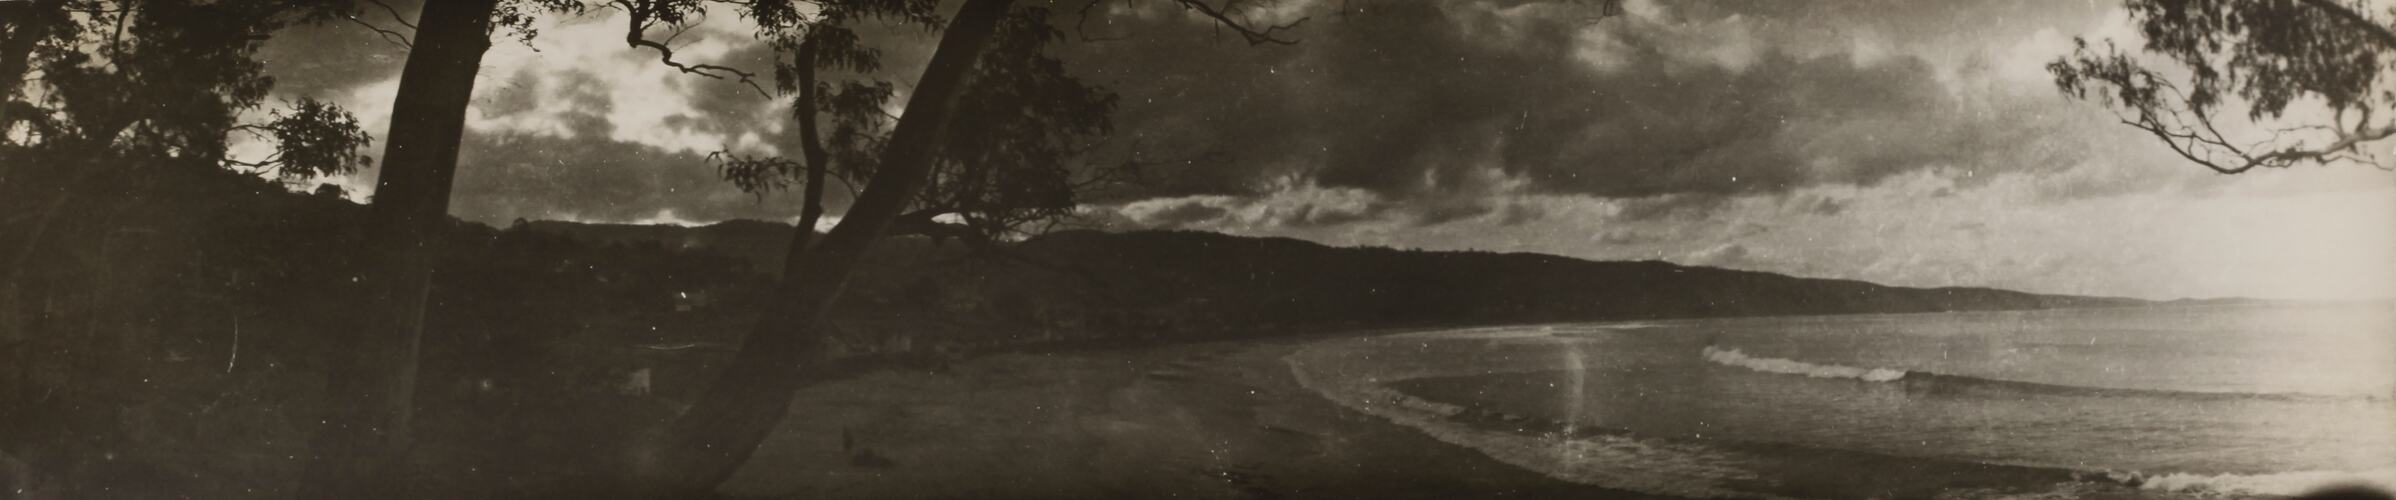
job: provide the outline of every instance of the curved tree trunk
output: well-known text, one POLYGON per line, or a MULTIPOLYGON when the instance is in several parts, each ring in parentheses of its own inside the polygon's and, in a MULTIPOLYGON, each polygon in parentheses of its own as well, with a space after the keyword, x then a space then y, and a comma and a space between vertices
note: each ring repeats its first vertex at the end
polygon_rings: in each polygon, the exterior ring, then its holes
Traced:
POLYGON ((822 199, 830 156, 822 144, 817 107, 821 98, 817 83, 815 63, 818 47, 818 41, 811 35, 798 46, 795 57, 799 62, 794 80, 799 88, 799 94, 794 104, 799 123, 800 139, 807 170, 802 198, 802 211, 782 268, 785 276, 798 267, 806 251, 812 244, 816 229, 824 213, 822 199))
POLYGON ((670 429, 654 452, 638 459, 633 472, 646 482, 639 494, 655 497, 682 497, 706 492, 732 475, 783 418, 808 366, 821 360, 824 348, 820 319, 837 299, 855 263, 923 186, 970 70, 1014 0, 969 0, 952 19, 883 153, 881 165, 839 223, 786 272, 775 292, 777 308, 767 312, 722 376, 670 429))
POLYGON ((395 99, 384 157, 368 218, 366 302, 358 329, 322 332, 335 337, 325 400, 325 416, 311 442, 311 456, 302 479, 300 498, 372 498, 405 496, 403 457, 409 448, 416 368, 436 231, 444 225, 465 117, 482 56, 490 46, 489 35, 496 0, 444 0, 425 3, 395 99))

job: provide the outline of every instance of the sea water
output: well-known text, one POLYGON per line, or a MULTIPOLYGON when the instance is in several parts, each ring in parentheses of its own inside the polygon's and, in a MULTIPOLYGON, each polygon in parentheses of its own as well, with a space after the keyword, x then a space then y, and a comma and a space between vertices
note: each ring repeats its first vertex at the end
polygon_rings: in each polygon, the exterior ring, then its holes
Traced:
POLYGON ((1666 494, 1766 497, 2175 497, 2292 495, 2340 483, 2396 488, 2396 313, 2387 304, 2150 307, 2066 310, 1761 318, 1481 328, 1326 341, 1301 350, 1288 358, 1300 382, 1341 404, 1422 430, 1430 435, 1560 479, 1666 494))

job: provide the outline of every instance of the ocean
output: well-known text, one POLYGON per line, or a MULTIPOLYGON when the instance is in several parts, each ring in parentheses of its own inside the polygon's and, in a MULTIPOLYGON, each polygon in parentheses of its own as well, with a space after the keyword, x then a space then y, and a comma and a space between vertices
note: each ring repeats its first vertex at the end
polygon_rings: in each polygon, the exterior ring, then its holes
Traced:
POLYGON ((1286 358, 1301 383, 1342 405, 1412 427, 1440 439, 1558 479, 1663 494, 1698 496, 1822 498, 2013 498, 2040 497, 2185 498, 2293 495, 2340 483, 2396 489, 2396 316, 2388 305, 2147 306, 2136 308, 1758 318, 1475 328, 1322 341, 1286 358))

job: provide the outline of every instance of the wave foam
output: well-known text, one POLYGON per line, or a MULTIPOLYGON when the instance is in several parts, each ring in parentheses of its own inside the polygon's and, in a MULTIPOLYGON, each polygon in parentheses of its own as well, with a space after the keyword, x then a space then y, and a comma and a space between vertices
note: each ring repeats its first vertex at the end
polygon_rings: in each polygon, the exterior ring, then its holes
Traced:
POLYGON ((1824 365, 1786 359, 1750 356, 1733 347, 1728 349, 1708 346, 1703 349, 1703 355, 1710 361, 1720 364, 1739 367, 1761 372, 1781 374, 1800 375, 1817 378, 1841 378, 1861 380, 1871 382, 1888 382, 1902 379, 1909 373, 1904 370, 1885 368, 1862 368, 1838 365, 1824 365))
POLYGON ((2134 472, 2120 472, 2107 474, 2111 479, 2151 491, 2205 495, 2250 495, 2297 496, 2334 486, 2366 486, 2385 491, 2396 491, 2396 467, 2362 472, 2336 471, 2298 471, 2262 474, 2221 474, 2171 473, 2149 474, 2134 472))

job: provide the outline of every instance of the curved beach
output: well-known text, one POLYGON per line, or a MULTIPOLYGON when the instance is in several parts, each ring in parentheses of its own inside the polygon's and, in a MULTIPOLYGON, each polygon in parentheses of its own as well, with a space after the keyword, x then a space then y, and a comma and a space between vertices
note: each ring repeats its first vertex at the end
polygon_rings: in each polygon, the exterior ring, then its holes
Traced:
POLYGON ((2073 362, 2219 371, 2199 358, 2088 357, 2085 350, 2113 345, 2151 354, 2149 342, 2190 343, 2184 335, 2213 335, 2202 347, 2240 338, 2268 339, 2302 332, 2115 334, 2113 339, 2083 338, 2079 351, 2034 351, 2042 336, 2080 336, 2089 322, 2162 325, 2178 314, 2214 325, 2221 310, 2153 310, 1864 316, 1467 328, 985 356, 936 372, 882 372, 806 390, 783 427, 726 491, 741 497, 1062 497, 1185 496, 1206 498, 1494 496, 1828 498, 2193 498, 2286 496, 2340 483, 2396 484, 2384 444, 2396 431, 2371 422, 2396 410, 2382 397, 2069 384, 2073 362), (1827 352, 1881 357, 1909 352, 1931 358, 1911 363, 1813 358, 1827 352), (1873 342, 1878 350, 1851 349, 1851 342, 1873 342))
POLYGON ((780 429, 723 492, 740 498, 963 498, 1181 497, 1186 498, 1416 498, 1509 497, 1660 498, 1655 495, 1556 480, 1435 439, 1416 430, 1340 406, 1301 386, 1283 358, 1326 337, 1170 345, 1127 349, 1000 354, 957 363, 946 372, 882 372, 805 390, 780 429))

